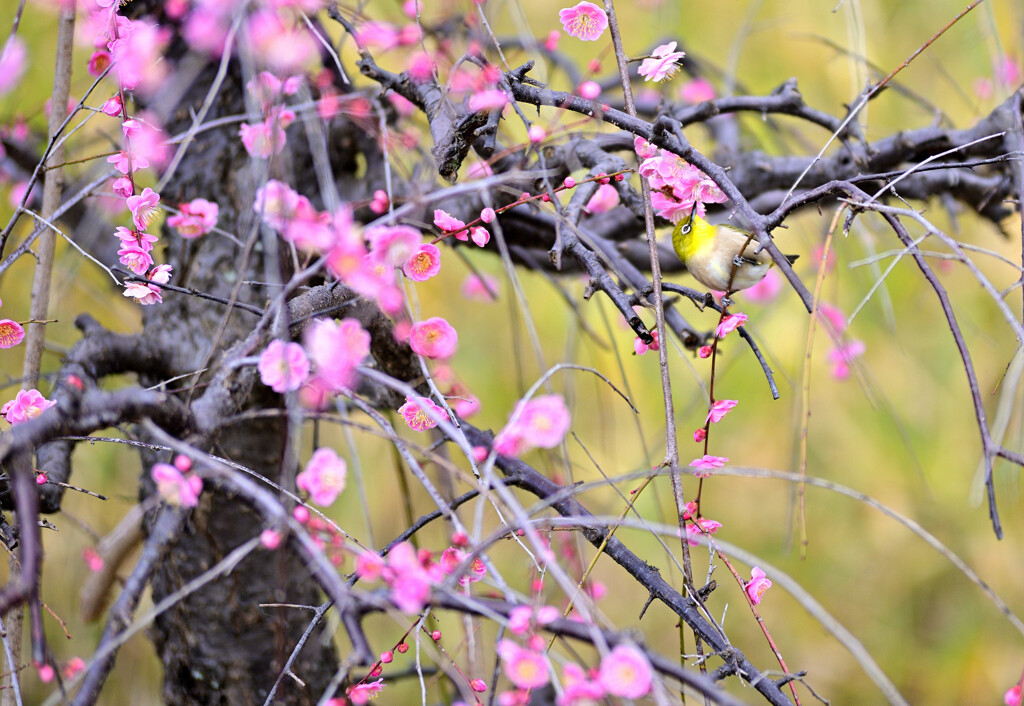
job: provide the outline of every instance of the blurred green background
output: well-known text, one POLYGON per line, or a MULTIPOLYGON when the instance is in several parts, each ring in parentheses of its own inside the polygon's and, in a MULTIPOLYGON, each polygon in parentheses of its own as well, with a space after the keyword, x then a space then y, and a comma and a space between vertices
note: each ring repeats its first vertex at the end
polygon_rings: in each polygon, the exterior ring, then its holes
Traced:
MULTIPOLYGON (((1024 530, 1019 469, 997 461, 995 482, 1006 538, 994 538, 978 479, 980 444, 965 375, 936 297, 910 259, 903 260, 865 303, 848 331, 867 345, 849 380, 833 380, 827 358, 830 339, 817 327, 810 372, 807 473, 857 489, 921 524, 966 561, 1018 613, 1024 611, 1024 530)), ((809 486, 806 497, 807 553, 801 558, 794 486, 784 481, 722 476, 704 482, 703 513, 723 523, 719 535, 791 575, 861 641, 911 704, 999 703, 1024 666, 1023 636, 966 577, 907 528, 856 500, 809 486)), ((489 253, 467 252, 476 267, 502 280, 498 303, 466 302, 457 292, 467 267, 449 255, 440 276, 415 288, 422 316, 445 316, 459 330, 461 344, 451 367, 483 404, 476 424, 499 430, 518 397, 550 366, 561 361, 593 366, 629 394, 638 416, 595 376, 573 371, 556 374, 551 384, 569 400, 574 432, 565 445, 575 481, 646 471, 661 461, 664 450, 664 416, 656 355, 633 356, 631 333, 601 295, 583 302, 583 283, 576 276, 559 280, 577 303, 574 312, 545 277, 519 272, 528 308, 517 300, 499 260, 489 253), (542 355, 535 355, 524 317, 534 326, 542 355)), ((873 75, 854 57, 863 55, 887 74, 965 7, 960 0, 829 2, 802 0, 701 4, 635 0, 616 4, 628 53, 635 56, 674 38, 693 56, 721 68, 754 94, 764 94, 794 75, 809 105, 838 115, 873 75)), ((759 367, 742 342, 728 338, 719 357, 716 396, 741 402, 712 432, 710 453, 730 457, 729 467, 798 471, 800 459, 801 389, 810 320, 794 294, 786 290, 771 304, 738 303, 775 371, 782 397, 773 402, 759 367)), ((977 80, 992 79, 1001 56, 1021 61, 1024 8, 1013 0, 989 0, 962 19, 895 80, 933 104, 931 109, 888 90, 860 116, 869 138, 933 124, 940 111, 959 127, 968 127, 1010 94, 995 81, 991 96, 978 96, 977 80)), ((139 459, 121 444, 80 445, 73 482, 109 496, 106 502, 71 492, 46 541, 43 596, 70 634, 50 615, 46 628, 58 659, 90 655, 102 628, 80 620, 78 592, 88 574, 81 552, 114 527, 135 500, 139 459)), ((1005 446, 1020 453, 1024 440, 1021 393, 1004 378, 1018 344, 996 306, 962 264, 933 261, 951 297, 971 351, 991 421, 1007 410, 1005 446)), ((791 670, 806 670, 810 685, 834 704, 880 703, 883 699, 855 661, 801 605, 776 584, 759 608, 791 670)), ((95 266, 61 243, 58 250, 46 371, 56 370, 62 353, 78 339, 71 320, 85 310, 116 331, 139 331, 140 315, 95 266)), ((836 235, 837 266, 825 279, 821 298, 849 313, 864 300, 891 258, 873 264, 853 264, 899 246, 877 217, 859 217, 848 239, 836 235)), ((0 123, 23 115, 40 134, 52 73, 55 16, 33 5, 26 10, 20 33, 30 44, 32 65, 19 90, 0 103, 0 123)), ((620 569, 602 559, 594 573, 612 595, 596 604, 612 623, 641 630, 651 645, 670 656, 679 648, 674 615, 656 603, 638 620, 646 595, 620 569)), ((380 439, 355 437, 370 509, 373 541, 381 545, 404 528, 393 455, 380 439)), ((683 464, 702 453, 689 437, 705 416, 709 364, 672 344, 669 353, 683 464)), ((139 635, 122 650, 102 703, 158 704, 160 673, 151 646, 139 635)), ((761 668, 775 663, 729 574, 719 565, 711 610, 724 618, 730 639, 761 668)), ((1011 239, 967 213, 953 221, 937 200, 925 205, 931 222, 973 245, 1020 260, 1020 219, 1003 224, 1011 239)), ((496 33, 544 36, 559 26, 553 3, 487 1, 484 12, 496 33)), ((809 283, 815 280, 812 251, 824 238, 833 210, 791 218, 776 235, 784 251, 803 254, 796 271, 809 283)), ((32 263, 25 257, 0 278, 1 317, 26 320, 32 263)), ((659 545, 643 531, 622 529, 619 536, 676 585, 681 579, 659 545)), ((371 544, 354 481, 330 512, 351 534, 371 544)), ((529 592, 530 564, 519 549, 505 542, 492 554, 511 586, 529 592)), ((563 37, 560 48, 581 63, 597 56, 603 77, 615 70, 607 35, 594 44, 563 37)), ((673 523, 668 478, 661 478, 636 504, 651 522, 673 523)), ((980 253, 974 259, 999 290, 1010 288, 1020 275, 1013 267, 980 253)), ((618 515, 623 502, 606 487, 580 498, 598 515, 618 515)), ((776 121, 804 136, 794 149, 811 155, 829 135, 779 116, 776 121)), ((779 149, 758 116, 743 116, 751 149, 779 149)), ((462 660, 461 621, 441 615, 448 650, 462 660)), ((375 622, 383 651, 408 625, 382 617, 375 622)), ((0 351, 3 379, 20 377, 22 349, 0 351)), ((83 70, 90 52, 81 46, 72 92, 78 97, 93 80, 83 70)), ((417 686, 386 689, 381 704, 418 701, 417 686)), ((421 534, 421 546, 437 551, 447 546, 445 527, 435 526, 421 534)), ((567 473, 558 455, 534 453, 527 459, 550 473, 567 473)), ((71 145, 69 159, 107 150, 100 139, 71 145)), ((717 319, 683 305, 681 311, 700 328, 711 329, 717 319)), ((321 439, 352 457, 342 434, 323 428, 321 439)), ((50 692, 24 671, 29 704, 50 692)), ((416 516, 431 509, 425 494, 414 490, 410 503, 416 516)), ((400 22, 399 3, 379 3, 381 16, 400 22)), ((12 214, 5 188, 0 189, 0 224, 12 214)), ((541 120, 577 122, 579 117, 545 110, 541 120)), ((1012 311, 1021 312, 1021 292, 1016 288, 1005 296, 1012 311)), ((433 18, 456 3, 428 3, 425 14, 433 18)), ((14 2, 0 7, 0 27, 10 26, 14 2)), ((403 54, 381 57, 385 68, 401 69, 403 54)), ((564 600, 549 580, 546 600, 562 607, 564 600)), ((705 549, 693 552, 700 576, 708 563, 705 549)), ((563 75, 555 72, 552 86, 569 90, 563 75)), ((687 135, 707 150, 699 127, 687 135)), ((511 51, 508 62, 518 66, 527 55, 511 51)), ((756 703, 752 692, 733 687, 734 694, 756 703)), ((474 676, 490 677, 489 659, 474 676)), ((496 526, 488 506, 482 526, 496 526)), ((623 493, 637 486, 636 480, 619 483, 623 493)), ((678 76, 667 88, 674 92, 686 77, 678 76)), ((473 639, 494 635, 487 625, 473 639)), ((542 64, 534 77, 550 78, 542 64)), ((15 382, 0 397, 14 397, 15 382)), ((929 239, 927 249, 946 250, 929 239)), ((678 554, 678 541, 664 540, 678 554)))

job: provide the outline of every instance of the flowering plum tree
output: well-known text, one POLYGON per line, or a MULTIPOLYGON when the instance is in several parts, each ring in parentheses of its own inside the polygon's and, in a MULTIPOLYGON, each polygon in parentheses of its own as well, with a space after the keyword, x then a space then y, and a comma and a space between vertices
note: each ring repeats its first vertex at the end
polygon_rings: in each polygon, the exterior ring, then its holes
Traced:
MULTIPOLYGON (((944 18, 906 50, 907 61, 866 78, 836 114, 811 106, 792 79, 767 92, 751 89, 696 48, 687 22, 666 41, 643 41, 626 10, 687 15, 672 2, 581 2, 569 7, 476 0, 339 3, 330 0, 21 0, 0 57, 0 94, 31 97, 24 71, 48 50, 21 27, 30 20, 56 32, 56 66, 45 117, 0 109, 0 174, 13 209, 0 235, 1 347, 23 364, 3 403, 1 537, 12 558, 0 598, 8 679, 2 703, 21 703, 22 693, 76 705, 108 702, 131 663, 121 646, 146 627, 163 671, 162 700, 171 704, 495 703, 576 705, 625 702, 802 703, 834 683, 796 623, 763 617, 783 588, 827 627, 887 700, 901 704, 911 679, 894 679, 798 582, 756 552, 756 536, 723 519, 743 500, 719 490, 742 458, 760 467, 777 440, 754 429, 778 423, 751 398, 782 395, 769 352, 786 337, 757 314, 782 305, 807 343, 793 420, 776 434, 802 442, 792 458, 790 516, 806 537, 805 489, 819 481, 807 473, 812 341, 824 331, 832 378, 857 381, 885 408, 862 364, 872 349, 849 331, 854 314, 827 302, 838 239, 868 226, 915 267, 940 304, 927 314, 933 330, 951 332, 981 447, 980 481, 995 537, 1005 534, 997 507, 996 465, 1024 466, 1006 430, 1019 422, 1020 350, 1011 358, 998 419, 989 421, 978 371, 943 268, 955 261, 980 285, 1001 337, 1023 341, 1019 261, 1012 262, 1017 290, 1000 291, 972 248, 925 210, 937 206, 1012 235, 1020 254, 1024 140, 1019 64, 1000 50, 994 77, 972 88, 985 111, 958 129, 935 107, 936 124, 868 130, 866 110, 894 93, 922 102, 898 74, 973 17, 976 2, 944 18), (75 447, 101 440, 137 448, 138 505, 119 519, 118 544, 102 541, 84 551, 91 592, 111 598, 102 631, 79 657, 47 638, 46 588, 71 576, 45 559, 62 540, 67 494, 92 493, 100 482, 75 447), (763 280, 731 299, 732 282, 748 251, 726 252, 711 234, 692 247, 721 254, 728 291, 708 292, 666 281, 685 269, 667 243, 697 217, 736 224, 774 265, 763 280), (53 273, 103 274, 90 299, 51 301, 53 273), (812 221, 807 270, 796 270, 772 238, 812 221), (56 359, 41 358, 55 312, 76 317, 77 341, 56 359), (615 450, 625 424, 608 421, 621 401, 649 428, 615 450), (536 328, 563 310, 573 315, 561 353, 536 328), (624 370, 646 365, 646 377, 659 383, 649 405, 624 370), (127 334, 102 308, 113 301, 138 324, 127 334), (729 385, 745 361, 762 380, 729 385), (695 450, 676 433, 693 416, 695 450), (696 402, 679 414, 679 391, 696 402)), ((951 560, 1023 635, 1024 623, 969 567, 920 524, 903 524, 951 560)), ((865 303, 887 281, 873 253, 865 303)), ((1020 703, 1021 684, 1000 670, 1007 703, 1020 703)), ((740 27, 724 10, 716 25, 740 27)))

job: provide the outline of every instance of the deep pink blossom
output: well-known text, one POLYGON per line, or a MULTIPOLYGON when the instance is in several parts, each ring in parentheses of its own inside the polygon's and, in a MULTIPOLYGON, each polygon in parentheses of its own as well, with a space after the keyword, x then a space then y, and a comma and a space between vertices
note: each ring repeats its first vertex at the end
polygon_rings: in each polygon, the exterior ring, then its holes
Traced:
POLYGON ((450 401, 450 405, 455 412, 463 419, 469 419, 479 411, 481 406, 480 400, 476 397, 467 393, 462 393, 458 396, 450 401))
POLYGON ((716 338, 723 338, 735 330, 746 322, 748 317, 742 313, 737 313, 725 317, 716 328, 716 338))
POLYGON ((651 57, 643 60, 637 72, 648 81, 658 82, 671 77, 679 70, 678 62, 686 56, 684 51, 675 51, 677 43, 674 41, 667 44, 661 45, 653 50, 651 57))
POLYGON ((548 135, 547 131, 542 125, 532 125, 528 131, 528 138, 531 144, 538 144, 544 141, 548 135))
POLYGON ((1006 691, 1004 695, 1004 704, 1007 706, 1021 706, 1022 702, 1022 688, 1020 684, 1017 684, 1006 691))
POLYGON ((266 159, 281 152, 285 146, 287 138, 284 129, 294 121, 295 115, 293 111, 285 109, 284 110, 272 109, 271 113, 260 123, 254 124, 243 123, 238 131, 246 151, 252 156, 266 159))
POLYGON ((686 525, 687 542, 691 546, 698 546, 698 538, 705 534, 715 534, 722 527, 722 523, 704 518, 699 518, 692 523, 686 525))
POLYGON ((620 644, 601 660, 598 677, 598 681, 608 694, 629 699, 637 699, 643 697, 650 691, 653 679, 653 672, 647 657, 637 648, 631 645, 620 644))
POLYGON ((121 241, 122 245, 132 244, 136 245, 141 249, 147 252, 151 252, 156 241, 158 241, 158 237, 154 235, 133 230, 121 226, 115 227, 115 236, 121 241))
POLYGON ((383 679, 380 678, 375 681, 355 685, 347 690, 348 697, 354 705, 360 706, 369 702, 374 699, 379 692, 383 690, 383 679))
POLYGON ((307 330, 304 341, 307 354, 316 367, 318 376, 335 389, 351 386, 355 369, 369 353, 370 341, 370 334, 363 329, 357 319, 347 318, 339 322, 333 320, 319 319, 307 330))
POLYGON ((274 339, 260 356, 258 368, 262 382, 278 393, 282 393, 299 389, 308 377, 310 370, 310 364, 307 356, 302 346, 297 343, 291 342, 287 343, 280 339, 274 339))
POLYGON ((415 431, 420 432, 436 427, 438 419, 447 420, 447 415, 444 409, 428 398, 416 396, 417 397, 407 397, 406 403, 401 406, 398 411, 403 417, 409 427, 415 431))
POLYGON ((25 335, 24 328, 18 323, 10 319, 0 319, 0 349, 9 349, 19 344, 23 339, 25 335))
POLYGON ((282 542, 283 537, 279 531, 271 528, 267 528, 261 532, 260 539, 260 544, 267 549, 272 551, 277 549, 282 542))
POLYGON ((111 187, 113 192, 117 195, 125 199, 132 195, 134 187, 133 186, 132 180, 125 176, 117 178, 113 181, 111 187))
POLYGON ((585 41, 595 41, 600 37, 608 26, 608 19, 604 10, 591 2, 583 1, 570 8, 566 8, 559 11, 559 17, 565 32, 569 35, 585 41))
POLYGON ((308 492, 312 501, 318 505, 326 507, 331 505, 345 488, 347 477, 347 465, 344 459, 340 458, 332 449, 324 447, 316 450, 312 455, 304 470, 296 476, 296 486, 300 489, 308 492))
POLYGON ((162 463, 156 463, 151 470, 151 477, 156 484, 159 495, 167 504, 188 508, 197 506, 199 497, 203 488, 203 480, 193 473, 185 474, 173 465, 162 463))
POLYGON ((510 640, 504 639, 497 644, 497 652, 501 659, 504 673, 517 688, 524 689, 533 689, 546 685, 550 679, 546 661, 542 653, 522 647, 510 640))
POLYGON ((758 567, 752 567, 752 579, 744 585, 744 589, 750 601, 754 605, 758 605, 762 600, 764 593, 772 586, 772 582, 766 578, 765 572, 758 567))
POLYGON ((112 64, 112 58, 110 52, 103 50, 97 50, 92 55, 89 60, 87 68, 88 73, 95 77, 99 77, 112 64))
POLYGON ((286 229, 294 214, 299 207, 301 196, 288 185, 272 178, 262 187, 257 190, 253 208, 256 213, 260 214, 265 223, 280 232, 286 229))
POLYGON ((434 244, 424 243, 406 260, 402 267, 403 272, 409 279, 419 282, 426 281, 439 273, 441 266, 440 251, 434 244))
POLYGON ((818 304, 817 312, 827 326, 831 327, 830 333, 834 336, 840 335, 847 329, 847 323, 845 315, 839 308, 824 302, 818 304))
POLYGON ((453 234, 456 239, 464 241, 468 240, 468 234, 465 229, 467 224, 455 218, 445 211, 437 208, 434 212, 434 224, 446 234, 453 234))
MULTIPOLYGON (((439 564, 443 572, 447 575, 452 575, 467 556, 465 552, 455 547, 450 547, 441 554, 439 564)), ((470 564, 468 572, 458 576, 459 585, 465 586, 472 582, 477 582, 486 577, 487 570, 485 565, 479 557, 475 557, 470 564)))
POLYGON ((727 457, 719 457, 706 454, 702 458, 696 459, 689 464, 689 467, 693 468, 695 476, 700 477, 708 477, 715 469, 723 467, 729 460, 727 457))
POLYGON ((100 109, 103 113, 109 116, 119 116, 122 112, 122 102, 119 94, 116 94, 103 103, 100 109))
POLYGON ((638 337, 634 338, 634 350, 636 355, 644 355, 649 350, 658 351, 660 347, 658 335, 658 331, 652 331, 651 334, 653 341, 649 344, 644 343, 643 340, 638 337))
POLYGON ((374 552, 365 551, 357 554, 355 571, 360 578, 366 581, 372 582, 380 579, 382 575, 385 564, 384 559, 374 552))
POLYGON ((108 46, 114 61, 114 71, 120 84, 127 90, 134 90, 137 86, 140 91, 150 94, 159 86, 167 74, 168 64, 163 60, 164 52, 170 37, 169 29, 161 27, 145 18, 132 21, 130 34, 119 33, 117 38, 112 40, 108 46))
POLYGON ((735 400, 718 400, 712 405, 704 424, 717 423, 732 409, 739 403, 735 400))
POLYGON ((215 226, 218 219, 219 211, 219 205, 202 198, 197 198, 179 205, 180 214, 169 216, 166 223, 177 230, 181 237, 188 239, 197 238, 210 232, 215 226))
POLYGON ((36 389, 20 390, 14 399, 6 403, 0 408, 0 412, 10 424, 14 425, 37 418, 46 410, 56 405, 56 401, 47 399, 36 389))
POLYGON ((444 318, 434 317, 414 324, 410 332, 410 346, 413 351, 428 358, 437 359, 443 359, 451 357, 455 353, 458 342, 458 333, 444 318))

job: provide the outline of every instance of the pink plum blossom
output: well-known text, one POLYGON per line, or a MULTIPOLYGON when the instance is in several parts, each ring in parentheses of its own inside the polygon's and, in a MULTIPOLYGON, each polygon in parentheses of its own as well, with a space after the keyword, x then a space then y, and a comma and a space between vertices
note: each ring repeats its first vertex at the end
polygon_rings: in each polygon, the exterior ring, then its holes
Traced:
POLYGON ((715 469, 723 467, 729 460, 727 457, 719 457, 706 454, 702 458, 696 459, 689 464, 689 467, 693 468, 695 476, 701 478, 710 476, 715 469))
POLYGON ((7 93, 18 84, 27 66, 28 53, 24 42, 17 36, 11 34, 0 53, 0 95, 7 93))
POLYGON ((464 393, 458 397, 451 400, 450 406, 462 419, 469 419, 479 411, 481 406, 480 400, 475 396, 464 393))
POLYGON ((128 90, 137 88, 146 93, 152 93, 160 84, 167 74, 167 64, 163 61, 164 51, 170 37, 169 30, 145 19, 131 21, 131 30, 127 33, 119 32, 117 38, 110 41, 108 47, 114 60, 114 71, 121 86, 128 90))
POLYGON ((602 90, 600 84, 593 80, 583 82, 578 89, 580 96, 589 100, 596 100, 601 94, 602 90))
POLYGON ((610 211, 619 205, 620 199, 618 192, 611 184, 601 184, 587 203, 583 209, 588 213, 594 215, 604 213, 610 211))
POLYGON ((283 537, 280 532, 271 528, 269 528, 262 531, 260 537, 260 543, 267 549, 272 551, 277 549, 282 542, 283 537))
POLYGON ((118 93, 104 102, 100 109, 105 114, 112 117, 121 115, 122 111, 122 102, 119 94, 118 93))
POLYGON ((355 570, 357 575, 363 580, 371 582, 379 580, 382 576, 385 565, 384 559, 374 552, 362 552, 356 556, 356 563, 355 570))
POLYGON ((455 218, 445 211, 437 208, 434 212, 434 224, 447 235, 452 233, 456 239, 464 241, 468 239, 468 234, 465 229, 467 224, 455 218))
POLYGON ((18 323, 10 319, 0 319, 0 349, 9 349, 19 344, 23 339, 25 335, 24 328, 18 323))
MULTIPOLYGON (((442 553, 439 564, 443 572, 447 575, 453 574, 466 557, 466 553, 462 550, 455 547, 450 547, 442 553)), ((487 571, 486 566, 480 558, 475 557, 470 564, 468 573, 461 574, 458 579, 459 585, 465 586, 472 582, 477 582, 485 578, 487 571)))
POLYGON ((258 368, 262 382, 278 393, 282 393, 299 389, 308 377, 310 370, 310 363, 302 346, 297 343, 291 342, 287 343, 280 339, 274 339, 260 356, 258 368))
POLYGON ((306 331, 304 342, 308 356, 315 366, 319 377, 334 390, 351 386, 356 368, 369 353, 370 345, 370 334, 363 329, 357 319, 347 318, 339 322, 333 320, 319 319, 306 331))
POLYGON ((378 261, 397 267, 402 266, 417 252, 421 244, 421 233, 410 226, 400 225, 398 226, 376 226, 367 230, 365 236, 370 244, 370 251, 378 261))
POLYGON ((725 317, 716 328, 716 337, 721 339, 728 335, 746 322, 748 317, 742 313, 737 313, 725 317))
POLYGON ((324 447, 316 450, 312 455, 304 470, 296 476, 296 486, 300 489, 308 492, 312 501, 318 505, 325 507, 331 505, 345 488, 347 476, 347 465, 344 459, 340 458, 332 449, 324 447))
POLYGON ((370 210, 374 213, 378 215, 385 213, 388 209, 390 201, 386 191, 379 189, 374 192, 373 197, 369 205, 370 210))
POLYGON ((444 575, 434 577, 424 566, 414 547, 408 542, 403 542, 393 547, 387 558, 387 563, 382 572, 383 579, 391 587, 390 598, 401 611, 411 614, 419 613, 429 599, 432 583, 444 575))
POLYGON ((598 677, 598 681, 608 694, 629 699, 638 699, 650 692, 653 679, 653 671, 647 658, 639 649, 631 645, 622 644, 617 646, 601 660, 598 677))
POLYGON ((505 91, 498 89, 490 89, 473 93, 470 97, 468 103, 468 108, 470 112, 474 112, 492 110, 498 110, 504 107, 509 101, 509 96, 505 91))
POLYGON ((95 77, 100 77, 107 68, 111 66, 112 58, 109 52, 104 50, 96 50, 89 59, 87 70, 89 74, 95 77))
POLYGON ((566 8, 559 11, 559 18, 567 35, 586 41, 594 41, 600 38, 608 25, 608 19, 604 10, 591 2, 583 1, 570 8, 566 8))
POLYGON ((286 23, 282 15, 269 8, 255 12, 248 16, 247 38, 254 56, 258 56, 273 72, 282 75, 299 73, 315 59, 319 46, 303 23, 286 23))
POLYGON ((463 297, 470 300, 489 302, 496 301, 500 286, 498 280, 486 274, 477 275, 470 273, 464 280, 461 286, 460 291, 463 297))
POLYGON ((405 420, 408 426, 415 431, 422 432, 437 426, 437 419, 447 419, 447 415, 444 409, 436 404, 428 398, 416 396, 417 397, 407 397, 407 401, 398 410, 405 420))
POLYGON ((197 198, 179 205, 180 214, 168 217, 167 224, 177 230, 181 237, 188 239, 197 238, 208 233, 215 227, 219 213, 219 205, 202 198, 197 198))
POLYGON ((379 692, 383 690, 383 678, 380 678, 375 681, 362 683, 349 688, 346 692, 353 705, 360 706, 369 702, 374 699, 379 692))
POLYGON ((153 264, 153 259, 148 250, 144 249, 135 241, 122 242, 122 246, 118 251, 119 261, 137 275, 143 275, 153 264))
POLYGON ((850 373, 850 365, 857 358, 864 354, 866 347, 863 341, 854 339, 848 342, 837 345, 829 352, 828 359, 831 365, 831 373, 834 378, 838 380, 842 380, 848 378, 850 373))
POLYGON ((470 238, 477 246, 482 247, 486 246, 490 239, 490 234, 488 230, 482 227, 477 226, 470 229, 470 238))
POLYGON ((495 438, 493 446, 496 452, 505 456, 517 456, 534 447, 553 448, 561 442, 570 427, 570 416, 563 399, 560 395, 543 395, 528 401, 521 401, 513 412, 507 425, 495 438))
POLYGON ((10 424, 14 425, 37 418, 46 410, 56 405, 56 401, 47 399, 36 389, 20 390, 14 399, 6 403, 0 408, 0 412, 10 424))
POLYGON ((125 199, 133 194, 133 182, 127 177, 119 177, 112 182, 111 187, 113 192, 117 195, 125 199))
POLYGON ((451 357, 456 351, 458 340, 457 332, 444 318, 434 317, 429 319, 415 323, 412 327, 410 333, 410 346, 413 351, 428 358, 437 359, 443 359, 451 357))
POLYGON ((758 567, 752 567, 752 579, 744 585, 744 589, 750 601, 754 605, 758 605, 762 600, 764 593, 772 586, 772 582, 766 578, 765 572, 758 567))
POLYGON ((436 246, 429 243, 423 243, 401 266, 401 271, 414 282, 425 282, 441 271, 441 252, 436 246))
POLYGON ((705 534, 713 535, 722 527, 722 523, 704 518, 694 520, 694 524, 686 524, 687 541, 690 546, 698 546, 698 538, 705 534))
POLYGON ((202 478, 192 473, 185 474, 173 465, 162 463, 156 463, 151 470, 151 476, 157 487, 158 493, 164 501, 171 505, 187 508, 196 507, 203 488, 202 478))
POLYGON ((121 151, 108 157, 106 161, 111 164, 113 164, 115 169, 123 174, 134 173, 140 169, 144 169, 150 167, 150 161, 145 156, 133 153, 129 155, 127 151, 121 151))
POLYGON ((711 423, 717 423, 732 409, 739 403, 735 400, 719 400, 713 403, 704 424, 711 423))
POLYGON ((267 225, 279 231, 283 231, 287 228, 303 197, 286 184, 273 178, 257 190, 253 210, 259 214, 267 225))
POLYGON ((124 296, 136 299, 140 305, 152 305, 162 302, 161 289, 158 284, 165 284, 169 282, 173 266, 164 264, 156 266, 148 273, 147 278, 156 284, 152 284, 140 282, 130 282, 125 285, 124 296))
POLYGON ((753 286, 743 290, 743 294, 746 300, 756 303, 765 304, 770 302, 776 298, 781 292, 783 288, 782 278, 775 268, 769 270, 763 279, 753 286))
POLYGON ((713 100, 716 95, 714 87, 706 79, 700 78, 696 78, 684 84, 680 87, 679 94, 680 98, 685 101, 691 103, 700 103, 706 101, 713 100))
POLYGON ((532 125, 528 131, 528 138, 531 144, 538 144, 544 141, 548 135, 547 131, 543 126, 537 125, 532 125))
POLYGON ((818 313, 827 326, 831 327, 831 332, 835 337, 841 334, 847 329, 847 322, 844 314, 839 308, 824 302, 818 304, 818 313))
POLYGON ((1022 686, 1018 683, 1006 691, 1004 695, 1004 704, 1007 706, 1021 706, 1022 702, 1022 686))
POLYGON ((285 146, 287 138, 284 129, 296 119, 294 112, 287 110, 274 110, 261 123, 253 124, 243 123, 239 130, 239 135, 247 152, 253 157, 266 159, 281 152, 285 146))
POLYGON ((653 339, 651 344, 644 343, 643 340, 638 337, 634 338, 634 350, 636 355, 644 355, 649 350, 658 351, 660 347, 658 336, 658 331, 652 331, 651 335, 653 339))
POLYGON ((591 679, 581 667, 573 663, 567 663, 563 668, 563 676, 562 681, 563 693, 557 701, 557 706, 581 706, 598 702, 605 697, 606 693, 605 689, 598 681, 591 679))
POLYGON ((501 659, 504 673, 517 688, 524 689, 533 689, 546 685, 550 679, 546 661, 543 655, 536 651, 522 647, 510 640, 504 639, 497 644, 497 652, 501 659))
POLYGON ((127 198, 127 205, 132 214, 133 222, 136 227, 139 231, 144 231, 152 222, 160 210, 158 206, 160 200, 160 196, 150 188, 146 187, 140 195, 134 195, 127 198))
POLYGON ((644 59, 639 68, 638 73, 648 81, 658 82, 671 77, 678 71, 679 67, 678 61, 685 57, 685 51, 675 51, 677 43, 673 41, 667 44, 661 45, 654 49, 650 58, 644 59))

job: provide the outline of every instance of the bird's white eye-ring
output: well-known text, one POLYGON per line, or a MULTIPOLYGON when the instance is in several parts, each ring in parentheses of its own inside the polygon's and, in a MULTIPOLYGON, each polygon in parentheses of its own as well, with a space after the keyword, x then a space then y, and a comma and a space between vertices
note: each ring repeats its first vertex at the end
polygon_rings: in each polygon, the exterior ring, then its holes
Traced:
POLYGON ((690 233, 691 229, 691 225, 688 223, 684 224, 683 224, 680 231, 682 235, 686 235, 690 233))

